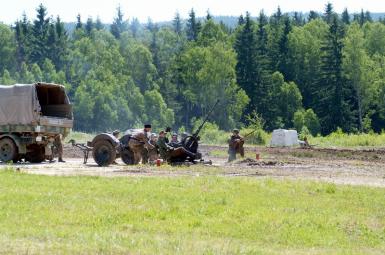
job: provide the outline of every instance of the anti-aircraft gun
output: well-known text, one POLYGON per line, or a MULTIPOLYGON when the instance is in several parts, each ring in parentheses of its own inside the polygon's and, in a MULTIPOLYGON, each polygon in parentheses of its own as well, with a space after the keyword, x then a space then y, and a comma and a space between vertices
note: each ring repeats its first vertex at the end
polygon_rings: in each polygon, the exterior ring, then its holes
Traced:
POLYGON ((220 100, 217 100, 213 107, 210 110, 207 114, 206 117, 202 123, 195 132, 191 135, 186 136, 181 142, 181 147, 182 147, 188 152, 186 153, 178 153, 174 155, 172 153, 170 156, 170 162, 183 162, 188 161, 193 162, 197 160, 199 160, 203 161, 202 156, 198 149, 199 145, 199 141, 200 139, 199 134, 206 123, 209 119, 210 116, 218 104, 220 100), (194 157, 191 156, 193 153, 194 157))

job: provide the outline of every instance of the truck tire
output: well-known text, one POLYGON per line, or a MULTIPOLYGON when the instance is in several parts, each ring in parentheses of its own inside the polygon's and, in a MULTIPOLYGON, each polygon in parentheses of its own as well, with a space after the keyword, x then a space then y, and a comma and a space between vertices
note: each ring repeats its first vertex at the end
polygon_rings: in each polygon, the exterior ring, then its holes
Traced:
POLYGON ((99 140, 94 144, 93 151, 93 157, 96 163, 100 166, 107 166, 111 164, 115 161, 116 157, 116 150, 111 143, 107 140, 99 140))
POLYGON ((18 149, 16 145, 12 139, 8 138, 4 138, 0 140, 0 161, 5 162, 13 161, 13 162, 18 159, 18 149))
POLYGON ((133 165, 135 164, 134 159, 134 154, 131 150, 125 149, 124 148, 121 152, 121 158, 123 162, 127 165, 133 165))
POLYGON ((40 163, 44 161, 45 159, 45 151, 44 146, 43 146, 36 144, 31 144, 33 145, 29 145, 28 148, 29 152, 26 155, 25 159, 31 163, 40 163))

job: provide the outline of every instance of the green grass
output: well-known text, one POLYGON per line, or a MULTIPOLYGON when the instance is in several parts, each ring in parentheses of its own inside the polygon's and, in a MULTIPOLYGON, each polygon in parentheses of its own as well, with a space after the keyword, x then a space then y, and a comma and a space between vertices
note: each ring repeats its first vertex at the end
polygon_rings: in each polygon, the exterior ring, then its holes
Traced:
POLYGON ((310 143, 315 144, 321 147, 385 147, 385 133, 377 134, 373 133, 369 134, 347 134, 339 132, 335 132, 325 137, 317 137, 311 138, 310 143))
POLYGON ((96 134, 83 133, 83 132, 72 131, 67 137, 66 136, 65 142, 67 142, 72 139, 76 141, 78 143, 86 143, 88 141, 92 141, 96 134))
POLYGON ((160 177, 142 178, 62 177, 37 176, 14 172, 9 169, 0 173, 0 254, 16 253, 23 254, 87 254, 96 253, 119 254, 336 254, 385 254, 385 190, 378 188, 339 186, 331 184, 297 181, 279 181, 268 179, 205 177, 164 178, 160 177))

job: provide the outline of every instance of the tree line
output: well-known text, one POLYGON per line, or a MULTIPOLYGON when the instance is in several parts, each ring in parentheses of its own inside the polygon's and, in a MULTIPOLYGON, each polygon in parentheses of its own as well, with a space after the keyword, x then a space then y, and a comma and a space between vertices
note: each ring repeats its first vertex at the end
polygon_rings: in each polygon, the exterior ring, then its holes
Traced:
POLYGON ((281 12, 280 8, 269 17, 261 11, 256 20, 247 13, 239 17, 237 26, 233 28, 215 20, 209 12, 203 19, 196 17, 192 9, 187 20, 182 20, 178 12, 171 24, 162 26, 149 20, 146 24, 142 24, 136 19, 126 20, 120 6, 111 25, 103 24, 99 18, 95 20, 90 16, 84 23, 78 14, 75 30, 69 34, 59 16, 54 18, 48 16, 47 10, 42 4, 36 9, 36 18, 31 21, 24 15, 11 26, 0 24, 0 84, 28 83, 43 81, 64 84, 74 105, 75 129, 83 131, 102 131, 140 126, 147 121, 159 128, 167 126, 190 129, 196 125, 219 98, 220 102, 211 118, 212 123, 224 130, 245 126, 258 119, 268 131, 278 128, 295 128, 300 131, 316 134, 329 134, 339 128, 346 132, 356 132, 381 131, 385 123, 385 20, 373 21, 369 12, 350 15, 347 9, 340 15, 334 12, 333 7, 329 2, 322 15, 311 10, 307 18, 297 12, 292 15, 281 12))

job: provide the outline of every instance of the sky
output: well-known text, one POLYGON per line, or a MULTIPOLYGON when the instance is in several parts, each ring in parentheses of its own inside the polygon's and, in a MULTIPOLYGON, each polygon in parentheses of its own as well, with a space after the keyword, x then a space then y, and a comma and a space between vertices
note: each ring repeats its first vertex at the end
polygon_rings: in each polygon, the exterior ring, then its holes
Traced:
MULTIPOLYGON (((280 5, 282 12, 299 11, 305 12, 312 10, 322 12, 328 0, 196 0, 192 1, 180 0, 0 0, 1 5, 0 12, 0 21, 9 24, 14 23, 25 12, 30 19, 34 19, 36 14, 35 10, 40 3, 47 7, 49 15, 55 17, 59 15, 63 21, 67 22, 76 21, 76 17, 79 12, 84 22, 90 16, 96 19, 97 15, 105 23, 111 23, 116 13, 116 8, 120 4, 124 14, 125 19, 137 18, 142 22, 146 22, 149 17, 155 22, 172 20, 176 12, 179 12, 182 18, 186 18, 190 9, 194 8, 197 16, 205 16, 208 9, 212 15, 229 16, 238 16, 248 11, 255 17, 263 9, 266 14, 272 14, 280 5)), ((362 9, 372 12, 385 12, 385 0, 331 0, 336 12, 341 13, 346 6, 351 13, 358 12, 362 9)))

